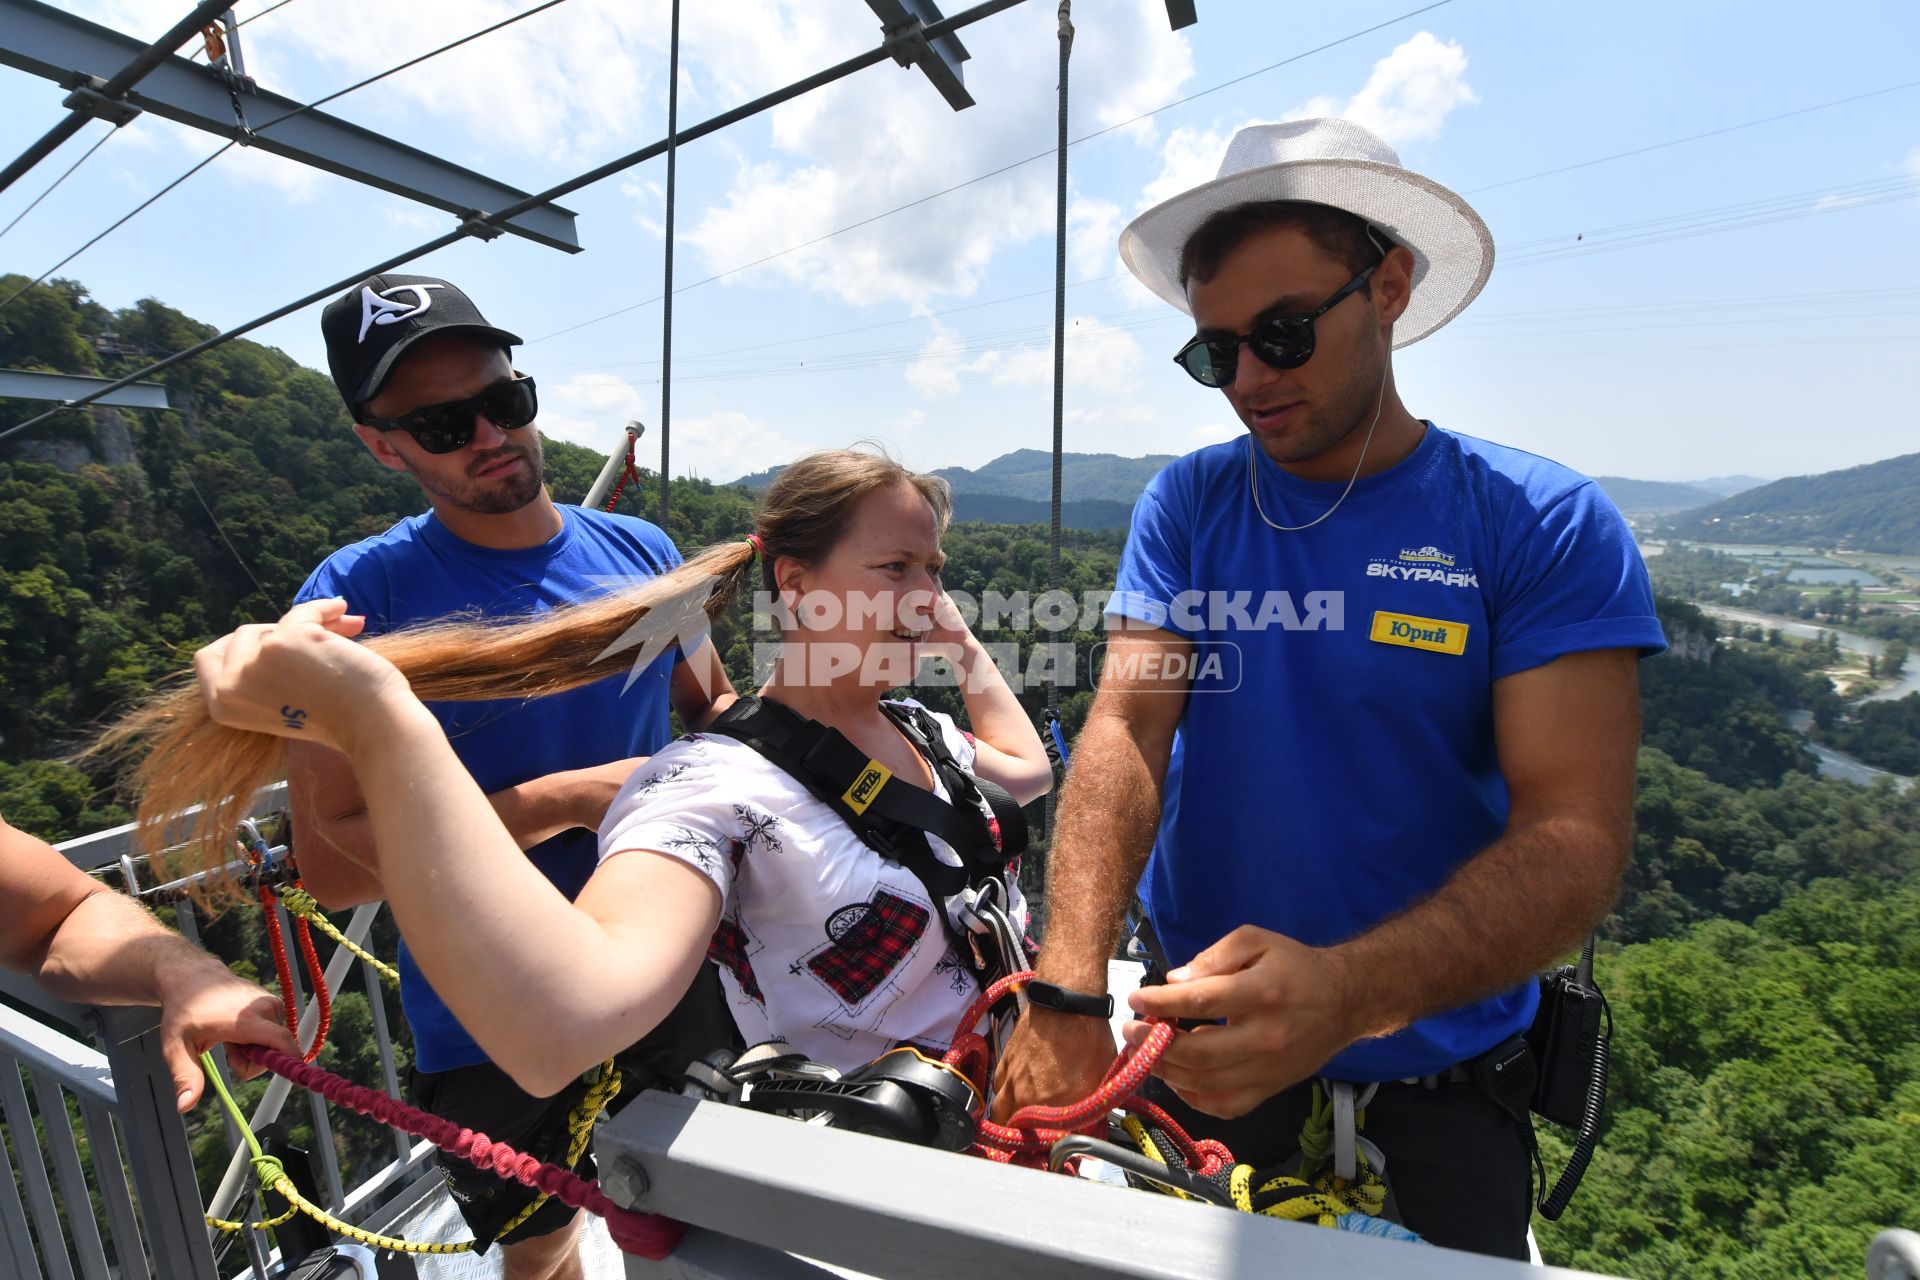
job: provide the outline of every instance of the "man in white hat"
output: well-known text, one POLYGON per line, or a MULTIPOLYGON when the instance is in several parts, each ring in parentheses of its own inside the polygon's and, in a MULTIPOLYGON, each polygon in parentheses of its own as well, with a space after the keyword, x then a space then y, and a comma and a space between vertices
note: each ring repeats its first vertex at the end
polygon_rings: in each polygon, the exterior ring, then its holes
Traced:
POLYGON ((1455 433, 1409 413, 1394 382, 1390 351, 1433 332, 1468 305, 1492 271, 1492 236, 1459 196, 1403 168, 1387 143, 1349 121, 1307 120, 1240 130, 1216 179, 1143 213, 1122 235, 1121 255, 1144 284, 1195 319, 1196 335, 1175 358, 1193 380, 1223 392, 1249 433, 1168 465, 1139 499, 1109 610, 1110 651, 1061 807, 1049 864, 1050 919, 1038 975, 1066 992, 1024 1021, 1003 1062, 997 1111, 1086 1095, 1113 1057, 1109 1030, 1073 993, 1100 994, 1135 884, 1172 972, 1131 999, 1136 1012, 1199 1022, 1173 1039, 1156 1072, 1177 1117, 1262 1169, 1295 1152, 1316 1078, 1374 1092, 1361 1131, 1381 1152, 1401 1221, 1435 1243, 1525 1258, 1532 1148, 1523 1098, 1504 1106, 1473 1080, 1513 1055, 1538 1006, 1534 974, 1571 948, 1607 912, 1629 852, 1638 714, 1636 658, 1665 647, 1643 566, 1625 522, 1592 481, 1538 457, 1455 433))

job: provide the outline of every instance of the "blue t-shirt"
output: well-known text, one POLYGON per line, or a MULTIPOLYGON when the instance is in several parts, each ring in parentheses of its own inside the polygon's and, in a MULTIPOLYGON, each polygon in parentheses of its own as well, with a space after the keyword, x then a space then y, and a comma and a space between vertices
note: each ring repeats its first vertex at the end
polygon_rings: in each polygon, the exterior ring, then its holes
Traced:
MULTIPOLYGON (((646 521, 561 505, 563 530, 542 546, 508 550, 480 547, 456 537, 430 512, 405 519, 382 534, 338 550, 317 568, 296 596, 296 601, 342 596, 352 612, 366 614, 369 636, 456 614, 502 617, 538 612, 664 573, 683 562, 669 537, 646 521)), ((653 752, 669 740, 669 680, 679 650, 673 649, 652 661, 628 689, 626 664, 609 659, 617 675, 581 688, 543 699, 427 704, 445 729, 456 754, 487 794, 545 775, 653 752)), ((413 1031, 417 1069, 434 1072, 485 1062, 484 1053, 424 979, 403 941, 399 953, 403 1006, 413 1031)), ((597 862, 597 833, 575 828, 532 847, 527 856, 570 900, 583 887, 597 862)))
MULTIPOLYGON (((1301 481, 1240 439, 1193 453, 1161 470, 1138 501, 1109 610, 1195 639, 1194 684, 1173 747, 1158 838, 1141 887, 1148 912, 1172 963, 1179 964, 1247 922, 1316 946, 1352 938, 1440 886, 1460 865, 1503 834, 1509 803, 1493 740, 1493 682, 1579 650, 1665 648, 1644 566, 1626 523, 1595 483, 1543 458, 1429 426, 1416 450, 1393 467, 1358 482, 1332 517, 1308 530, 1281 533, 1262 522, 1249 488, 1250 455, 1262 510, 1274 524, 1301 525, 1326 512, 1346 484, 1301 481)), ((1538 1001, 1534 983, 1421 1021, 1393 1035, 1349 1046, 1324 1069, 1333 1078, 1382 1081, 1438 1072, 1526 1028, 1538 1001)))

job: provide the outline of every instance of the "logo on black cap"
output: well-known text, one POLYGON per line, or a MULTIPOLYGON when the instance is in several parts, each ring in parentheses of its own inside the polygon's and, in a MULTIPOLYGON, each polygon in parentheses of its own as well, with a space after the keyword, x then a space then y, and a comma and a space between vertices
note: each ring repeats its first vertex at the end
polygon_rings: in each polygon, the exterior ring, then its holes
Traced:
POLYGON ((427 312, 432 304, 430 290, 447 288, 444 283, 422 283, 397 284, 377 294, 370 285, 362 286, 362 316, 357 341, 364 342, 371 327, 377 325, 390 325, 427 312), (401 294, 411 295, 411 302, 404 302, 394 296, 401 294))

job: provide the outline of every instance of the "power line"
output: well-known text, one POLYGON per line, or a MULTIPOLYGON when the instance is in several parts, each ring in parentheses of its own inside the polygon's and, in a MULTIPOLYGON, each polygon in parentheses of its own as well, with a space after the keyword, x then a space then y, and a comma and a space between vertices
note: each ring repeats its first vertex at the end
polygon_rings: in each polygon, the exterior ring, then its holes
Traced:
POLYGON ((4 228, 0 228, 0 238, 10 232, 29 213, 79 168, 118 131, 116 126, 104 134, 83 154, 45 189, 18 213, 4 228))
POLYGON ((59 270, 206 167, 237 144, 229 141, 165 185, 133 209, 0 302, 1 311, 32 289, 41 284, 59 270))
POLYGON ((1837 107, 1920 86, 1920 79, 1853 96, 1748 121, 1546 170, 1470 189, 1462 194, 1478 194, 1647 153, 1837 107))
MULTIPOLYGON (((705 361, 736 354, 748 353, 940 319, 953 315, 1043 296, 1051 296, 1053 290, 1049 287, 948 308, 845 329, 797 336, 777 341, 679 356, 682 361, 705 361)), ((600 360, 585 362, 556 362, 545 364, 545 368, 604 368, 609 366, 642 367, 656 365, 660 361, 642 360, 621 362, 600 360)), ((1118 278, 1124 273, 1115 272, 1069 283, 1066 288, 1073 289, 1118 278)))
MULTIPOLYGON (((295 117, 562 3, 566 0, 544 0, 544 2, 339 90, 285 112, 250 130, 256 135, 295 117)), ((236 138, 228 142, 187 170, 119 219, 0 303, 0 311, 38 285, 240 143, 236 138)))
MULTIPOLYGON (((112 137, 116 134, 121 126, 116 125, 101 137, 65 171, 7 224, 5 228, 0 228, 0 237, 4 237, 9 232, 29 213, 79 168, 112 137)), ((235 29, 242 27, 293 2, 293 0, 278 0, 264 9, 236 23, 235 29)), ((204 43, 189 54, 189 59, 196 58, 206 51, 204 43)), ((64 265, 64 261, 49 270, 48 275, 53 271, 59 269, 59 265, 64 265)), ((83 246, 82 250, 76 251, 75 255, 70 255, 69 260, 88 246, 83 246)), ((4 307, 6 303, 0 303, 0 308, 4 307)), ((136 208, 135 213, 141 211, 136 208)), ((8 302, 14 300, 9 297, 8 302)), ((141 208, 147 207, 143 204, 141 208)), ((91 240, 89 246, 93 243, 91 240)))
POLYGON ((245 559, 239 552, 199 490, 193 478, 193 461, 189 459, 184 461, 180 470, 188 485, 225 545, 259 592, 265 595, 265 589, 245 559))
POLYGON ((1796 204, 1789 198, 1747 206, 1731 206, 1663 220, 1663 224, 1614 241, 1578 241, 1553 249, 1542 249, 1507 260, 1505 264, 1510 269, 1675 241, 1911 199, 1920 193, 1920 179, 1908 179, 1884 185, 1870 193, 1837 199, 1832 203, 1805 204, 1802 196, 1796 204))
MULTIPOLYGON (((388 271, 493 228, 497 228, 531 209, 544 206, 661 154, 668 144, 661 139, 492 212, 480 213, 460 226, 333 283, 71 399, 0 432, 0 441, 66 412, 92 404, 112 392, 149 377, 328 297, 368 276, 388 271)), ((694 141, 756 115, 838 79, 893 58, 894 46, 889 41, 723 112, 677 134, 678 145, 694 141)), ((1017 5, 1023 0, 981 0, 970 8, 920 28, 921 37, 931 42, 1017 5)))
MULTIPOLYGON (((682 293, 710 284, 816 245, 1054 155, 1057 148, 1049 148, 846 225, 683 286, 675 292, 682 293)), ((1127 127, 1210 94, 1360 38, 1451 3, 1453 0, 1437 0, 1424 6, 1196 92, 1130 118, 1072 139, 1067 144, 1069 148, 1127 127)), ((546 341, 662 301, 659 295, 538 337, 526 345, 546 341)))

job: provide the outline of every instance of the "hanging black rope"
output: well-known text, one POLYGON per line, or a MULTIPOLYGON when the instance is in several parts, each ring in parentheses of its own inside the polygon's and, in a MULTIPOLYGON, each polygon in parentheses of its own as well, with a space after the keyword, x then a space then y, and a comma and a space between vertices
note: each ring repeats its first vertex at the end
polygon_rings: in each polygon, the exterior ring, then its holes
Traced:
MULTIPOLYGON (((1074 30, 1071 20, 1071 0, 1058 0, 1059 67, 1056 160, 1057 181, 1054 304, 1054 340, 1050 520, 1050 591, 1057 594, 1062 588, 1060 561, 1063 451, 1064 368, 1068 187, 1069 62, 1074 30)), ((1047 714, 1050 719, 1058 714, 1060 698, 1060 675, 1057 665, 1051 671, 1047 714)), ((1054 812, 1053 792, 1049 792, 1046 818, 1047 833, 1051 835, 1054 812)))
POLYGON ((659 524, 664 531, 668 521, 670 488, 669 453, 671 421, 673 278, 675 221, 675 183, 677 152, 677 99, 680 26, 680 0, 673 0, 671 15, 664 232, 664 266, 661 393, 661 447, 659 524))

